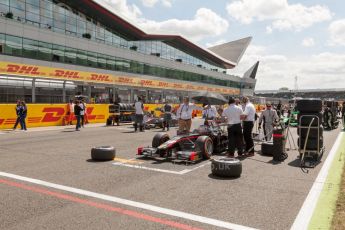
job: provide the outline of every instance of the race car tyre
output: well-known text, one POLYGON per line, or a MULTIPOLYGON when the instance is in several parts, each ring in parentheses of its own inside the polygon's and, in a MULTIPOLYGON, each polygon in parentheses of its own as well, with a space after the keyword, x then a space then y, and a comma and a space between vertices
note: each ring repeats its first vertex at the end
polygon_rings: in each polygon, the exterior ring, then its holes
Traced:
MULTIPOLYGON (((317 147, 318 142, 317 138, 309 138, 307 142, 306 149, 307 150, 317 150, 318 145, 317 147)), ((298 146, 302 149, 304 148, 305 140, 307 139, 302 138, 300 144, 300 138, 298 138, 298 146)), ((323 138, 320 138, 319 141, 319 148, 321 149, 323 146, 323 138)))
POLYGON ((203 159, 209 159, 212 155, 214 150, 213 146, 213 142, 211 138, 207 136, 199 136, 196 141, 195 143, 195 147, 197 151, 200 151, 203 157, 203 159))
POLYGON ((309 126, 313 118, 314 118, 314 122, 313 120, 311 127, 319 126, 318 125, 318 121, 321 126, 323 119, 322 113, 318 112, 320 113, 302 113, 298 114, 298 122, 300 122, 300 125, 303 126, 309 126), (302 118, 301 123, 300 120, 301 116, 302 118), (319 119, 315 118, 318 117, 319 119), (312 116, 314 117, 311 117, 312 116))
POLYGON ((115 148, 111 146, 103 146, 99 147, 93 147, 91 150, 91 158, 96 161, 110 161, 114 159, 116 154, 115 148))
MULTIPOLYGON (((310 129, 309 134, 309 138, 317 138, 319 134, 320 138, 321 137, 323 136, 323 132, 324 128, 322 126, 320 127, 319 128, 319 132, 318 134, 318 129, 316 128, 315 127, 310 129)), ((304 139, 306 138, 308 130, 307 128, 300 128, 302 129, 297 129, 297 132, 300 137, 304 139)))
POLYGON ((261 145, 261 154, 264 155, 269 156, 273 156, 274 150, 273 145, 273 141, 269 141, 267 142, 263 142, 261 145))
POLYGON ((169 140, 170 140, 170 138, 168 134, 164 133, 157 133, 153 138, 152 143, 152 147, 155 148, 156 148, 165 142, 169 140))
POLYGON ((212 173, 214 176, 227 177, 240 177, 242 172, 242 164, 240 160, 232 158, 222 158, 218 159, 214 159, 212 160, 211 169, 212 173))
POLYGON ((322 101, 319 99, 299 99, 301 100, 297 100, 297 106, 296 104, 297 111, 302 112, 321 112, 322 110, 322 101))

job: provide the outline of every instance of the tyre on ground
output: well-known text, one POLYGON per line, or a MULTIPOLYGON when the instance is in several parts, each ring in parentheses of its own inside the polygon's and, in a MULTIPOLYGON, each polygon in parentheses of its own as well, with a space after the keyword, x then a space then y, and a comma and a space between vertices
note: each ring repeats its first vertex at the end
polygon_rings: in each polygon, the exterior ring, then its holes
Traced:
POLYGON ((170 140, 170 138, 168 134, 164 133, 157 133, 153 138, 152 143, 152 147, 155 148, 159 147, 162 144, 169 140, 170 140))
POLYGON ((261 145, 261 154, 264 155, 269 156, 273 156, 274 151, 273 148, 273 141, 266 141, 268 142, 263 142, 261 145))
POLYGON ((213 142, 211 138, 207 136, 199 136, 196 141, 195 143, 195 147, 197 151, 200 151, 203 157, 203 159, 209 159, 212 155, 214 151, 213 144, 213 142))
POLYGON ((93 147, 91 150, 91 158, 96 161, 110 161, 114 159, 116 155, 116 152, 114 147, 110 146, 101 146, 99 147, 93 147))
POLYGON ((240 160, 232 158, 222 158, 218 159, 214 159, 212 160, 211 169, 212 173, 214 176, 225 177, 240 177, 242 172, 242 164, 240 160))

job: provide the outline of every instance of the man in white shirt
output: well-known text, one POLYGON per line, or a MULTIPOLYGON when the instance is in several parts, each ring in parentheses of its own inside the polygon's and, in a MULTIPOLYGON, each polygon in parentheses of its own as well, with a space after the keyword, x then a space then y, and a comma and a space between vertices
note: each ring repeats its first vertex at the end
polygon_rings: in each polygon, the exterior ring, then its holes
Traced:
POLYGON ((192 122, 192 116, 193 110, 203 110, 203 108, 195 105, 196 104, 189 103, 189 98, 187 97, 186 96, 183 100, 183 102, 178 109, 176 115, 178 120, 179 130, 178 128, 178 133, 189 133, 190 131, 191 126, 192 122))
POLYGON ((254 105, 250 102, 248 97, 244 97, 242 100, 244 107, 244 112, 242 117, 243 121, 243 133, 245 144, 245 149, 247 156, 254 156, 254 142, 252 138, 252 130, 254 126, 256 109, 254 105))
POLYGON ((241 123, 241 116, 243 115, 243 111, 241 107, 235 105, 235 99, 231 97, 229 100, 229 106, 223 111, 222 116, 226 117, 227 118, 228 130, 228 157, 234 157, 235 150, 237 147, 238 156, 242 156, 243 152, 243 137, 241 123))
POLYGON ((144 110, 143 112, 144 106, 141 97, 138 97, 138 99, 135 103, 134 105, 135 109, 135 119, 134 124, 135 132, 137 132, 138 126, 139 123, 140 132, 144 132, 143 117, 144 119, 144 110))
POLYGON ((210 105, 206 105, 204 108, 203 112, 202 110, 202 115, 205 120, 205 124, 209 123, 207 122, 210 121, 215 120, 215 119, 217 116, 217 111, 215 107, 210 105))

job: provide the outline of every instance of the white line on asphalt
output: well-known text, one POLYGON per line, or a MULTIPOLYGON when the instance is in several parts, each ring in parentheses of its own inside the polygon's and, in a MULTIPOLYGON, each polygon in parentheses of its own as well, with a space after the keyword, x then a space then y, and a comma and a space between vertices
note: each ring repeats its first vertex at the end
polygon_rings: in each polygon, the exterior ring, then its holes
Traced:
POLYGON ((299 212, 291 228, 293 230, 308 229, 309 224, 317 204, 320 195, 326 180, 332 163, 335 156, 337 152, 337 149, 341 142, 343 133, 340 133, 337 138, 335 143, 332 148, 328 156, 312 186, 307 197, 304 202, 302 207, 299 212))
POLYGON ((68 192, 81 195, 95 198, 116 203, 137 208, 146 210, 158 213, 176 217, 197 222, 214 226, 221 227, 226 229, 241 230, 254 230, 254 228, 244 226, 223 221, 192 214, 184 212, 174 210, 160 207, 143 203, 129 200, 120 198, 113 196, 102 194, 80 189, 66 186, 52 183, 36 179, 21 176, 4 172, 0 172, 0 176, 1 176, 31 183, 68 192))
POLYGON ((171 174, 179 175, 183 175, 187 173, 189 173, 195 170, 203 167, 210 164, 210 162, 208 162, 202 165, 195 167, 191 169, 186 169, 179 171, 168 170, 155 168, 147 167, 139 165, 128 164, 119 162, 115 163, 112 164, 118 166, 123 166, 133 168, 146 170, 151 171, 166 173, 171 174))

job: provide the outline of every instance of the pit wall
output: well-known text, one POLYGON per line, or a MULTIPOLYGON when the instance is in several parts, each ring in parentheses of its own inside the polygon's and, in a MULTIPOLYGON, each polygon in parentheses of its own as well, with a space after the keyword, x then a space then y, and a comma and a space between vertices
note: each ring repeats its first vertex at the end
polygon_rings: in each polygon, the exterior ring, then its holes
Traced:
MULTIPOLYGON (((75 117, 69 113, 68 104, 28 104, 28 114, 26 120, 27 128, 38 127, 57 126, 61 126, 65 125, 72 120, 72 123, 75 124, 75 117)), ((107 104, 87 104, 87 115, 86 119, 88 123, 106 123, 106 120, 109 116, 109 109, 107 104)), ((0 129, 12 129, 16 121, 15 104, 0 104, 0 129)), ((145 104, 143 109, 149 112, 153 111, 155 116, 160 116, 161 112, 158 110, 163 107, 163 104, 145 104)), ((195 111, 193 115, 200 117, 201 115, 201 111, 195 111)), ((173 107, 176 112, 179 104, 174 104, 173 107)), ((259 111, 262 109, 260 105, 256 105, 257 111, 259 111)))
MULTIPOLYGON (((66 125, 71 119, 73 124, 75 124, 75 117, 69 113, 68 104, 28 104, 28 114, 26 119, 26 123, 28 128, 36 127, 57 126, 66 125)), ((107 104, 87 104, 87 113, 86 119, 88 123, 106 123, 106 120, 109 116, 109 109, 107 104)), ((0 104, 0 129, 12 129, 15 123, 17 118, 15 108, 16 104, 0 104)), ((145 104, 144 109, 149 112, 154 111, 155 116, 159 116, 162 112, 158 111, 164 104, 145 104)), ((176 109, 178 108, 178 103, 172 106, 176 109)), ((199 112, 194 115, 199 116, 202 114, 199 112)), ((20 128, 20 125, 17 126, 20 128)))

